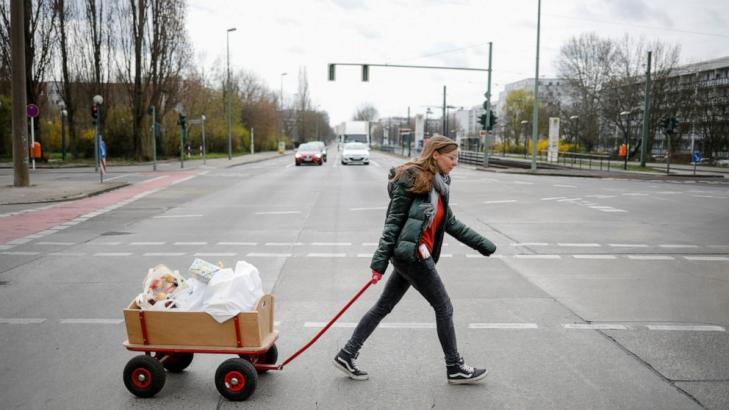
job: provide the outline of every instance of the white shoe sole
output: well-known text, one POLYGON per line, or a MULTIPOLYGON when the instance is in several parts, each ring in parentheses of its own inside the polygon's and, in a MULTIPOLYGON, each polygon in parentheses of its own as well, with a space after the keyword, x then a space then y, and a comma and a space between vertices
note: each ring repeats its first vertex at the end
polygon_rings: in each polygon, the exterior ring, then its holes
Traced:
POLYGON ((342 365, 335 361, 333 361, 333 363, 334 367, 346 374, 349 378, 354 380, 361 381, 368 380, 369 376, 369 375, 358 376, 351 373, 342 365))
POLYGON ((450 384, 475 384, 485 379, 489 372, 486 370, 483 374, 475 378, 463 379, 449 379, 448 382, 450 384))

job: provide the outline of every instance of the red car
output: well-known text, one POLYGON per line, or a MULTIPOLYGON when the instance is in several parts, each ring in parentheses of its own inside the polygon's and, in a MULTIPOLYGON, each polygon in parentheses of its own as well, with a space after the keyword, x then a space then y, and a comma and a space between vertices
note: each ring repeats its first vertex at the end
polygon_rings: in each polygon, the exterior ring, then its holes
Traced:
POLYGON ((296 152, 295 157, 295 165, 299 166, 304 163, 310 163, 315 164, 320 166, 323 165, 323 155, 320 144, 314 143, 304 143, 299 146, 296 152))

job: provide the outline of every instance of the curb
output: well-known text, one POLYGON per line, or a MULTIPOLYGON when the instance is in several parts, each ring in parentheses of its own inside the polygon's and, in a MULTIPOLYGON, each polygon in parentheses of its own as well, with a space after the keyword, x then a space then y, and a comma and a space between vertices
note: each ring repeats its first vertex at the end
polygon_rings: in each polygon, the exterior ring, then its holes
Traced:
POLYGON ((292 154, 287 152, 283 154, 278 154, 277 156, 273 156, 249 161, 243 162, 236 164, 232 164, 224 167, 222 167, 227 169, 250 164, 257 163, 261 162, 278 158, 280 158, 291 155, 292 154))
POLYGON ((54 198, 35 201, 15 202, 4 203, 0 203, 0 205, 25 205, 29 204, 50 203, 64 202, 76 200, 94 196, 129 186, 131 184, 124 182, 118 182, 115 186, 107 187, 97 190, 83 193, 72 196, 59 198, 54 198))

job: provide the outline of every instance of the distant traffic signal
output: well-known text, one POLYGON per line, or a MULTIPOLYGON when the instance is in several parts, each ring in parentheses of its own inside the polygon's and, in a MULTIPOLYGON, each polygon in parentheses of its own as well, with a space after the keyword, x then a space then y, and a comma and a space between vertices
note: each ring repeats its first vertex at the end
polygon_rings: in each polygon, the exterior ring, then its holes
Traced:
POLYGON ((94 120, 98 119, 98 108, 96 105, 92 105, 91 108, 91 116, 94 120))
POLYGON ((369 80, 369 65, 365 65, 362 65, 362 81, 364 82, 368 82, 369 80))
POLYGON ((487 131, 489 131, 493 130, 494 126, 495 125, 497 120, 497 116, 495 114, 491 109, 490 111, 489 122, 487 127, 486 128, 487 131))
POLYGON ((336 77, 335 64, 329 64, 328 67, 328 80, 331 81, 335 81, 336 77))
POLYGON ((482 114, 481 116, 480 114, 478 121, 481 125, 481 127, 483 130, 487 130, 487 114, 482 114))
POLYGON ((186 128, 186 116, 183 114, 179 114, 178 121, 178 125, 180 125, 183 129, 186 128))

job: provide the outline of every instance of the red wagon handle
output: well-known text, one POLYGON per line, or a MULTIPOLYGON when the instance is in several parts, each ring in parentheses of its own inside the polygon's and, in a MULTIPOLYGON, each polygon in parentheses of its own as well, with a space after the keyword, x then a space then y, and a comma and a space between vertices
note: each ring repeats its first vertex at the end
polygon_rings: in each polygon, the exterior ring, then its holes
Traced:
POLYGON ((293 360, 299 355, 305 351, 319 339, 339 318, 374 282, 370 279, 353 297, 319 332, 305 345, 288 358, 280 365, 272 365, 256 364, 257 368, 273 370, 282 370, 284 366, 293 360))

